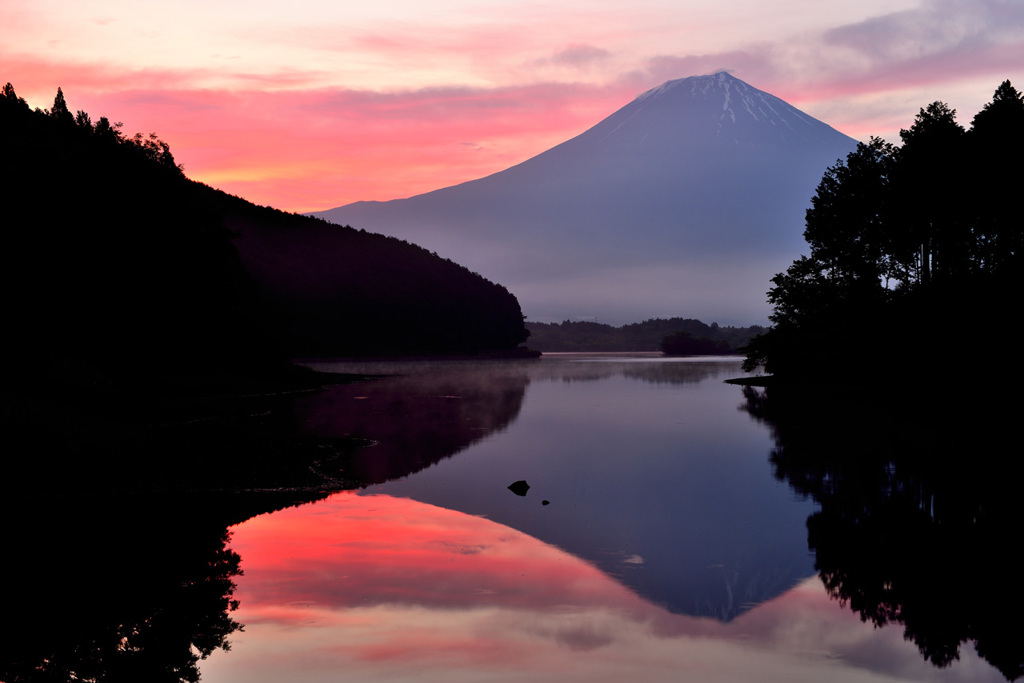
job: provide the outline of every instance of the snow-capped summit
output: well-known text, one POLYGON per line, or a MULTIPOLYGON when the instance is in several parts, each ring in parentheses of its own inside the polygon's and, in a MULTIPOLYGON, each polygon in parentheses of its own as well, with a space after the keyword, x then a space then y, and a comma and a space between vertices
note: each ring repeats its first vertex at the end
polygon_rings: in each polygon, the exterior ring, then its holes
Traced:
POLYGON ((832 129, 776 97, 753 87, 725 72, 719 72, 712 75, 671 80, 644 93, 610 118, 647 106, 679 107, 675 113, 680 116, 688 109, 687 115, 706 114, 709 121, 716 122, 720 136, 729 125, 740 128, 767 121, 778 133, 782 141, 797 135, 811 139, 835 134, 832 129))
POLYGON ((852 150, 857 142, 777 98, 724 72, 669 81, 648 91, 580 135, 504 171, 480 179, 406 199, 387 202, 359 202, 316 214, 328 220, 401 237, 433 250, 508 287, 517 296, 529 320, 558 320, 585 316, 616 323, 676 315, 743 324, 765 321, 768 310, 764 297, 774 273, 783 270, 802 250, 803 216, 824 169, 852 150))
POLYGON ((688 77, 668 81, 643 93, 634 100, 633 105, 670 96, 682 97, 689 100, 712 99, 716 102, 721 102, 724 115, 736 120, 734 107, 744 110, 756 119, 759 115, 753 111, 766 105, 767 109, 761 112, 761 116, 774 114, 774 107, 779 104, 783 108, 793 109, 782 100, 754 88, 724 71, 709 75, 688 77))
POLYGON ((620 145, 638 147, 653 146, 708 150, 722 144, 784 147, 812 145, 835 145, 837 140, 846 138, 835 130, 774 96, 755 88, 725 72, 672 80, 645 92, 580 137, 604 136, 620 145))

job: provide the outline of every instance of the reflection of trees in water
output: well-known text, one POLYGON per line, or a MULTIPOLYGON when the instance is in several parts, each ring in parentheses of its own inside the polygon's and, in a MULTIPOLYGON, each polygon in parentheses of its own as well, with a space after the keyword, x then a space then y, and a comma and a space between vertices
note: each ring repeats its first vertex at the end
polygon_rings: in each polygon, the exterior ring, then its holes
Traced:
MULTIPOLYGON (((286 488, 316 491, 340 488, 340 484, 316 474, 310 464, 332 457, 339 457, 357 448, 352 442, 307 438, 294 414, 295 393, 287 386, 243 386, 231 390, 185 391, 165 382, 135 391, 115 391, 107 395, 75 390, 0 393, 0 441, 5 449, 5 483, 10 497, 25 499, 39 496, 91 494, 116 495, 126 492, 232 491, 286 488)), ((318 390, 311 379, 308 387, 300 385, 297 390, 318 390)))
POLYGON ((603 361, 568 364, 551 373, 547 378, 560 380, 564 382, 597 381, 619 376, 655 384, 681 385, 686 384, 696 384, 707 379, 720 376, 733 377, 739 373, 739 360, 735 363, 690 361, 684 362, 663 362, 641 363, 603 361))
POLYGON ((326 464, 337 469, 326 473, 354 484, 369 485, 403 477, 457 454, 474 443, 504 430, 518 418, 529 381, 598 381, 619 375, 647 382, 673 384, 695 384, 710 377, 736 375, 739 363, 690 361, 682 362, 633 362, 606 356, 592 363, 593 355, 534 361, 440 361, 326 363, 322 369, 379 377, 359 384, 334 386, 323 392, 297 402, 296 412, 308 438, 324 440, 360 440, 372 445, 326 464))
POLYGON ((454 383, 466 382, 479 385, 511 376, 526 378, 527 382, 535 380, 588 381, 606 379, 620 375, 647 381, 681 384, 695 383, 711 377, 725 376, 732 377, 738 375, 741 358, 712 360, 668 358, 659 353, 575 353, 560 354, 545 354, 541 359, 502 361, 432 361, 325 362, 312 364, 319 370, 366 376, 434 377, 429 382, 447 378, 454 383))
POLYGON ((973 640, 978 653, 1011 680, 1024 675, 1024 631, 1019 616, 1024 600, 1008 572, 1019 565, 1018 546, 1024 515, 1018 502, 1022 463, 1006 446, 1015 442, 1015 426, 1019 411, 1012 402, 987 398, 991 393, 948 386, 929 396, 882 397, 877 393, 824 392, 773 386, 766 390, 745 389, 748 412, 772 426, 777 444, 770 455, 776 476, 822 506, 808 521, 809 546, 816 552, 816 566, 830 594, 875 625, 903 624, 906 639, 913 641, 927 660, 944 667, 959 657, 960 644, 973 640))
POLYGON ((9 629, 0 644, 0 681, 198 681, 198 661, 220 648, 228 649, 228 636, 241 627, 228 615, 236 607, 233 578, 239 574, 239 556, 225 547, 227 535, 222 524, 206 522, 196 509, 182 506, 177 514, 168 514, 168 501, 150 504, 128 497, 103 503, 85 498, 72 502, 49 500, 36 504, 6 505, 5 568, 7 575, 4 617, 9 629), (14 513, 26 523, 11 524, 14 513))
MULTIPOLYGON (((228 645, 228 636, 240 627, 230 616, 240 557, 225 547, 228 525, 270 510, 314 499, 339 483, 309 472, 310 464, 344 461, 362 429, 381 446, 360 452, 389 455, 384 461, 390 468, 397 453, 406 458, 384 474, 401 476, 454 453, 509 424, 518 414, 527 380, 520 372, 497 378, 455 373, 431 378, 413 377, 335 386, 317 394, 214 397, 188 403, 188 415, 160 411, 163 406, 148 401, 126 416, 101 412, 99 421, 79 420, 86 428, 80 449, 91 448, 93 456, 64 457, 57 471, 51 465, 58 440, 34 440, 32 448, 19 450, 10 484, 24 489, 8 497, 2 512, 8 520, 5 548, 9 590, 4 604, 6 621, 15 631, 0 643, 0 681, 196 681, 198 659, 228 645), (209 491, 201 499, 183 491, 209 491), (47 480, 58 494, 45 494, 47 480)), ((59 419, 72 414, 71 407, 45 419, 41 398, 30 405, 29 416, 42 416, 15 424, 20 429, 56 423, 59 435, 72 430, 59 419)))
POLYGON ((723 362, 708 362, 691 361, 675 363, 667 362, 628 368, 623 371, 624 376, 655 384, 668 384, 677 385, 698 383, 707 379, 736 377, 738 370, 739 360, 735 364, 723 362))
MULTIPOLYGON (((449 363, 439 370, 422 369, 412 374, 385 377, 353 385, 339 385, 299 402, 296 408, 308 436, 318 439, 355 439, 373 444, 332 463, 342 471, 328 472, 354 484, 369 485, 406 476, 454 455, 475 443, 506 428, 519 416, 528 379, 519 365, 496 364, 487 371, 473 370, 474 365, 449 363)), ((408 371, 408 366, 392 367, 408 371)))
POLYGON ((721 376, 733 377, 739 373, 740 360, 733 362, 722 360, 713 361, 666 359, 660 354, 651 353, 641 356, 637 354, 625 354, 621 359, 611 354, 602 355, 590 354, 554 356, 534 365, 530 372, 531 379, 561 380, 565 382, 602 380, 618 376, 659 384, 696 384, 706 379, 721 376))

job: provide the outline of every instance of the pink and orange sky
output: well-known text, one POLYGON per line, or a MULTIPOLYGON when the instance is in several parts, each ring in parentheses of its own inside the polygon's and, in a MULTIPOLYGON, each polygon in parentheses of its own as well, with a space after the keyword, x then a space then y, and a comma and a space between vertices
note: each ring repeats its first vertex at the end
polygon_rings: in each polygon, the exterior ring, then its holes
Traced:
POLYGON ((921 107, 939 98, 957 109, 965 126, 1005 78, 1024 90, 1024 3, 1019 0, 623 0, 568 0, 544 3, 502 0, 383 0, 376 3, 317 0, 146 0, 6 0, 0 4, 0 82, 9 82, 33 107, 48 108, 60 86, 71 108, 123 122, 126 134, 155 132, 166 141, 190 177, 258 203, 293 211, 320 210, 363 199, 386 200, 424 192, 503 170, 585 130, 647 89, 667 80, 726 69, 754 86, 778 96, 857 139, 878 135, 894 141, 921 107))
POLYGON ((628 680, 861 682, 865 680, 908 681, 994 681, 1002 678, 966 644, 954 666, 939 671, 925 660, 896 624, 881 629, 862 623, 855 612, 830 599, 816 576, 729 622, 674 613, 649 602, 593 566, 557 548, 494 521, 402 498, 341 492, 325 500, 256 517, 234 528, 231 547, 241 555, 244 574, 237 579, 240 608, 233 615, 246 629, 230 636, 231 653, 216 652, 201 664, 202 680, 211 683, 299 680, 309 683, 343 681, 551 681, 599 683, 628 680))

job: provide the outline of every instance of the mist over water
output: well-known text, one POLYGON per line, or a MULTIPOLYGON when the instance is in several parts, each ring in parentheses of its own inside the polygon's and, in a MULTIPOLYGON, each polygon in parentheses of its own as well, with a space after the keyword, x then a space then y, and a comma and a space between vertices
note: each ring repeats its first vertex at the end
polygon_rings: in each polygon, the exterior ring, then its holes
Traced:
POLYGON ((231 546, 242 558, 237 619, 246 626, 229 653, 218 653, 203 664, 204 681, 336 680, 340 674, 362 680, 612 681, 633 678, 648 680, 794 680, 999 681, 999 674, 966 646, 954 666, 939 670, 927 663, 898 627, 877 629, 829 597, 815 573, 805 522, 819 508, 771 474, 771 431, 743 410, 743 391, 722 381, 740 374, 737 359, 666 359, 655 356, 550 354, 535 362, 319 364, 320 369, 394 375, 301 400, 296 412, 314 434, 376 432, 378 438, 364 453, 393 463, 394 476, 366 488, 250 520, 234 528, 231 546), (524 496, 508 489, 518 480, 529 484, 524 496), (403 428, 397 416, 414 416, 403 428), (411 463, 402 471, 403 450, 411 463))
POLYGON ((334 222, 399 237, 426 247, 510 288, 529 319, 546 323, 587 316, 613 325, 657 317, 691 317, 733 325, 763 324, 769 311, 764 295, 772 276, 783 270, 803 247, 804 214, 825 169, 854 149, 856 141, 770 95, 724 73, 675 80, 649 91, 580 135, 500 173, 417 196, 385 202, 359 202, 314 214, 334 222))

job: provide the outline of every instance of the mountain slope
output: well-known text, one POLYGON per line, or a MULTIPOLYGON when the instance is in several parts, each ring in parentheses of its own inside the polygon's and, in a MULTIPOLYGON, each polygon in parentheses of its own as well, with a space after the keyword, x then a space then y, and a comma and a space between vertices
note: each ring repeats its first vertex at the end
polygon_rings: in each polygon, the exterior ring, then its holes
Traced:
POLYGON ((677 315, 749 323, 766 317, 765 293, 769 280, 802 248, 803 214, 824 169, 854 149, 856 142, 780 100, 725 73, 670 81, 649 91, 582 134, 516 166, 487 177, 410 198, 385 202, 360 202, 313 214, 330 220, 409 239, 504 283, 516 292, 528 317, 537 320, 592 316, 612 322, 677 315))
POLYGON ((445 354, 514 349, 527 336, 517 299, 503 287, 422 248, 406 242, 252 204, 188 179, 174 162, 167 145, 156 138, 126 137, 104 117, 94 124, 85 112, 72 116, 59 90, 52 111, 31 110, 8 83, 0 97, 0 169, 3 179, 5 261, 0 280, 9 352, 0 370, 30 381, 53 363, 101 367, 109 373, 137 376, 157 372, 175 375, 228 369, 250 372, 260 366, 275 366, 294 355, 445 354))
POLYGON ((518 301, 506 288, 414 244, 396 238, 343 227, 317 219, 254 206, 237 198, 224 198, 225 224, 236 233, 235 242, 241 261, 264 294, 284 312, 294 353, 301 356, 459 354, 511 352, 528 336, 518 301))

